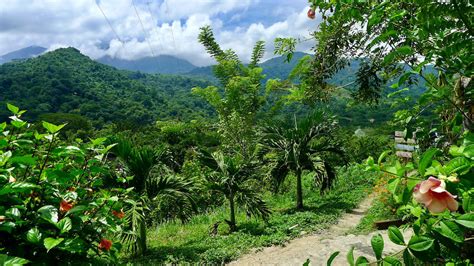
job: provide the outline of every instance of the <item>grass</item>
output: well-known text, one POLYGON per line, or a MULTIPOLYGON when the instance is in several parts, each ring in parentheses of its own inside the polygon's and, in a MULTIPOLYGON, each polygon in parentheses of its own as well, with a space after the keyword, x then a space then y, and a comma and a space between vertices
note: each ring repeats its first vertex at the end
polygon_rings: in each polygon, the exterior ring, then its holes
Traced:
POLYGON ((339 177, 333 189, 322 197, 317 190, 311 188, 311 175, 304 176, 304 195, 305 211, 298 211, 294 210, 295 200, 293 179, 289 178, 291 185, 287 185, 287 192, 280 195, 274 195, 267 193, 265 197, 273 211, 270 219, 266 222, 260 220, 247 218, 245 214, 239 211, 237 217, 238 231, 230 234, 224 222, 219 225, 219 233, 215 236, 210 236, 210 230, 212 225, 227 218, 228 212, 224 206, 206 214, 201 214, 192 218, 190 222, 183 224, 177 221, 159 225, 155 228, 149 228, 147 236, 149 249, 146 255, 130 262, 134 264, 144 265, 176 262, 183 263, 206 263, 219 264, 231 261, 248 252, 252 249, 275 245, 281 245, 291 239, 307 233, 323 230, 336 222, 342 214, 356 207, 372 187, 375 181, 373 174, 367 173, 354 166, 339 169, 339 177))
POLYGON ((354 234, 367 234, 377 229, 374 226, 374 222, 383 220, 396 219, 397 217, 393 212, 391 208, 387 207, 386 203, 385 203, 378 198, 374 200, 372 205, 365 216, 364 216, 359 224, 348 232, 354 234))

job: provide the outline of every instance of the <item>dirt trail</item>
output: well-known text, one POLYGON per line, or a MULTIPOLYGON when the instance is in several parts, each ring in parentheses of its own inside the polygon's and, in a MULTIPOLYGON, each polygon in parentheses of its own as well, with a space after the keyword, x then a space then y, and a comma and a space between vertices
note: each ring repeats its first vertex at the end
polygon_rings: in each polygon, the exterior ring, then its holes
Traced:
MULTIPOLYGON (((401 250, 401 247, 394 244, 389 240, 386 231, 380 231, 374 232, 368 235, 346 235, 346 232, 358 224, 370 207, 373 197, 369 197, 360 203, 358 208, 354 209, 349 213, 344 214, 335 225, 322 232, 295 239, 291 241, 285 246, 274 246, 265 248, 261 251, 245 255, 239 259, 230 263, 229 265, 301 265, 308 259, 310 259, 310 265, 326 265, 326 261, 333 252, 337 251, 341 252, 333 263, 333 265, 348 265, 346 259, 346 255, 352 245, 355 247, 354 254, 355 258, 361 255, 367 257, 370 261, 374 261, 374 258, 370 242, 371 238, 374 234, 379 233, 383 236, 385 245, 384 254, 392 254, 397 251, 401 250)), ((405 239, 409 238, 410 232, 404 232, 405 239)))

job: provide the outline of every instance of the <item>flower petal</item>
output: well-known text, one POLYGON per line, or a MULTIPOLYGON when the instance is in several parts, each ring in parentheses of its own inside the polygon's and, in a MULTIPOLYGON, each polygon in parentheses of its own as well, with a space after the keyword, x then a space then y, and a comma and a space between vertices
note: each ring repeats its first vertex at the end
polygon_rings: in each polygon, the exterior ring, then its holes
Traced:
POLYGON ((455 211, 457 210, 459 206, 458 202, 453 198, 455 197, 448 197, 446 200, 447 205, 449 210, 451 211, 455 211))
POLYGON ((428 193, 421 193, 419 190, 415 189, 413 193, 413 197, 416 201, 425 205, 425 206, 430 204, 432 200, 432 198, 430 194, 428 193))
POLYGON ((441 185, 441 181, 433 177, 429 177, 428 180, 422 181, 419 189, 421 193, 425 193, 429 191, 432 187, 436 187, 441 185))
POLYGON ((447 204, 445 200, 435 199, 433 199, 430 204, 426 206, 430 212, 435 213, 440 213, 447 209, 447 204))

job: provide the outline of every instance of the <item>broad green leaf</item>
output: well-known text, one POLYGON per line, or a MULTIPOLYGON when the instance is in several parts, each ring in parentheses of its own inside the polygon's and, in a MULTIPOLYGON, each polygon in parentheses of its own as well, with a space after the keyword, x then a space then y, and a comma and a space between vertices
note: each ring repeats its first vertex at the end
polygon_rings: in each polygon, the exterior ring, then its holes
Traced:
POLYGON ((472 145, 466 146, 464 147, 463 151, 463 155, 471 159, 474 159, 474 144, 470 144, 472 145))
POLYGON ((20 218, 21 214, 19 209, 14 207, 15 208, 12 208, 8 209, 5 213, 6 216, 14 218, 20 218))
POLYGON ((37 244, 35 243, 40 243, 42 235, 40 231, 35 227, 36 228, 31 228, 27 233, 27 240, 32 243, 37 244))
POLYGON ((347 254, 347 256, 346 257, 348 262, 350 266, 354 266, 355 265, 353 252, 354 250, 354 246, 352 246, 347 254))
POLYGON ((92 144, 95 146, 97 146, 102 144, 108 139, 104 137, 100 137, 102 138, 99 138, 91 140, 92 144))
POLYGON ((7 261, 4 261, 3 266, 15 266, 28 264, 30 261, 26 259, 17 257, 9 257, 5 260, 7 261))
POLYGON ((48 238, 44 239, 44 245, 47 250, 47 252, 61 243, 64 239, 64 238, 48 238))
POLYGON ((412 54, 413 51, 411 47, 409 46, 402 46, 398 48, 397 47, 396 52, 402 55, 408 55, 412 54))
POLYGON ((1 154, 0 155, 0 167, 4 166, 9 160, 11 158, 12 154, 12 152, 10 151, 6 151, 8 152, 5 152, 1 154))
POLYGON ((359 256, 356 261, 355 264, 356 265, 369 265, 369 263, 368 259, 362 256, 359 256))
POLYGON ((396 227, 394 226, 390 226, 388 230, 388 235, 390 240, 394 243, 400 245, 405 245, 405 243, 403 235, 400 230, 396 227))
POLYGON ((38 211, 41 217, 46 220, 54 224, 58 222, 58 209, 55 207, 51 205, 48 205, 41 207, 38 211))
POLYGON ((419 162, 418 170, 421 176, 424 176, 426 168, 431 165, 432 159, 438 152, 439 150, 435 148, 431 148, 429 149, 423 153, 419 162))
POLYGON ((0 190, 0 196, 12 193, 19 193, 28 192, 35 188, 39 187, 38 186, 30 183, 22 182, 16 181, 18 182, 9 183, 3 186, 0 190))
POLYGON ((67 216, 68 215, 78 212, 82 212, 87 209, 88 209, 88 207, 83 205, 78 205, 76 206, 75 206, 67 212, 67 216))
POLYGON ((456 242, 461 243, 464 241, 464 234, 462 230, 455 222, 449 221, 441 221, 437 226, 433 227, 433 229, 442 235, 456 242))
POLYGON ((404 265, 407 266, 414 266, 414 263, 413 258, 408 249, 405 249, 403 253, 403 257, 404 265))
POLYGON ((434 240, 424 236, 421 236, 413 235, 410 240, 408 244, 409 249, 413 250, 414 251, 423 251, 427 250, 433 246, 434 240))
POLYGON ((387 150, 383 152, 381 152, 383 153, 379 156, 378 161, 379 166, 385 158, 390 152, 391 154, 391 150, 387 150))
POLYGON ((377 260, 380 260, 382 256, 382 254, 384 247, 384 242, 383 237, 379 234, 375 234, 371 239, 371 245, 377 260))
POLYGON ((0 132, 3 132, 7 125, 6 122, 2 122, 1 124, 0 122, 0 132))
POLYGON ((70 218, 68 217, 64 217, 66 218, 61 219, 56 225, 58 229, 59 229, 61 234, 62 234, 69 231, 72 227, 72 223, 70 218))
POLYGON ((309 266, 310 264, 310 259, 307 259, 303 264, 302 266, 309 266))
POLYGON ((471 166, 470 162, 467 158, 463 157, 456 157, 448 162, 445 166, 446 174, 449 175, 450 175, 454 173, 461 173, 470 169, 471 166))
POLYGON ((18 115, 19 109, 18 107, 11 104, 7 103, 7 109, 11 111, 12 113, 16 115, 17 113, 18 115))
POLYGON ((398 259, 391 257, 385 257, 383 260, 383 261, 382 265, 387 266, 402 266, 402 264, 398 259))
POLYGON ((11 125, 12 125, 17 128, 21 128, 25 126, 27 123, 27 122, 20 120, 13 120, 12 122, 11 120, 11 125))
POLYGON ((467 212, 474 212, 474 197, 473 193, 465 192, 463 194, 463 199, 462 203, 463 209, 467 212))
POLYGON ((331 266, 333 261, 334 261, 334 260, 340 253, 340 251, 335 251, 337 252, 332 253, 328 260, 327 261, 327 266, 331 266))
POLYGON ((58 125, 56 125, 43 121, 42 124, 45 129, 51 134, 57 133, 57 132, 63 128, 66 124, 58 125))
POLYGON ((464 214, 458 217, 455 221, 456 222, 461 225, 468 228, 474 229, 474 213, 466 213, 468 214, 464 214))
POLYGON ((10 159, 10 163, 16 163, 25 165, 29 165, 31 166, 36 164, 36 158, 32 157, 32 155, 25 155, 23 156, 17 156, 13 157, 10 159))

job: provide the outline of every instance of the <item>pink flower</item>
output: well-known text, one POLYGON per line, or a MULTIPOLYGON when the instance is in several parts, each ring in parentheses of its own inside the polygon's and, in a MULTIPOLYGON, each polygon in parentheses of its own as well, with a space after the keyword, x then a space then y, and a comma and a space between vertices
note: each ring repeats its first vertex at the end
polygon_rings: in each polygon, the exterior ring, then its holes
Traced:
POLYGON ((98 247, 100 250, 104 250, 109 251, 111 249, 112 245, 112 241, 111 241, 107 239, 103 238, 103 240, 102 238, 98 246, 98 247))
POLYGON ((315 18, 315 10, 311 8, 310 8, 307 13, 308 18, 313 19, 315 18))
POLYGON ((455 199, 456 197, 449 193, 445 188, 445 183, 438 179, 434 177, 429 177, 428 180, 423 181, 415 186, 413 194, 414 199, 418 202, 424 205, 430 212, 435 213, 440 213, 448 209, 451 211, 456 211, 458 208, 458 203, 455 199))

